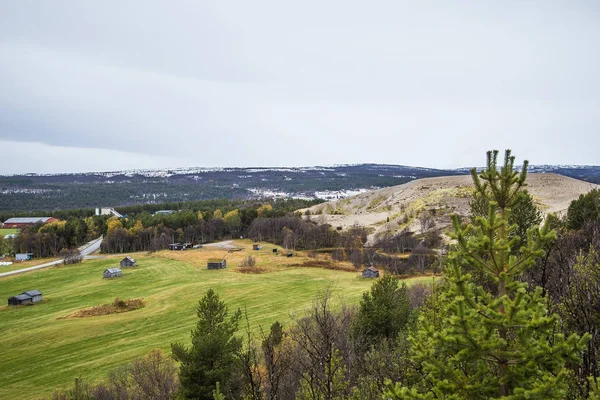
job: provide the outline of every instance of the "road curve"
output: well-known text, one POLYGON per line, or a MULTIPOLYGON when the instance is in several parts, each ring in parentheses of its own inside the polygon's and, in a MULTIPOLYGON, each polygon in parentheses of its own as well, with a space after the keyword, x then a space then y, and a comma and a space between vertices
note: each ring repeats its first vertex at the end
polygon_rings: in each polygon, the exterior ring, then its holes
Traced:
MULTIPOLYGON (((63 258, 55 261, 42 264, 26 268, 0 273, 0 277, 3 277, 17 274, 39 269, 45 268, 63 263, 63 258)), ((84 245, 79 248, 82 255, 87 256, 93 252, 99 249, 100 245, 102 241, 102 237, 99 238, 84 245)))

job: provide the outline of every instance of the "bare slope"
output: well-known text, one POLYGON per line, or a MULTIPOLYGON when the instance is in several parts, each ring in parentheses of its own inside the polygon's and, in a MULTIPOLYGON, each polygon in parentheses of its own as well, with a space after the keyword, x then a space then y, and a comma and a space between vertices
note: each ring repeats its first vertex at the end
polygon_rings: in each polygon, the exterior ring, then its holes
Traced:
MULTIPOLYGON (((370 237, 370 243, 378 236, 388 232, 395 232, 405 227, 415 232, 419 232, 419 218, 425 212, 431 213, 434 217, 436 229, 444 228, 450 224, 449 214, 454 213, 465 216, 468 212, 469 202, 473 187, 470 175, 418 179, 405 184, 364 193, 345 199, 321 204, 310 208, 311 218, 321 223, 328 223, 335 227, 347 228, 355 224, 372 227, 376 229, 370 237)), ((572 200, 580 195, 600 186, 560 175, 559 174, 528 174, 527 187, 539 208, 545 213, 564 213, 572 200)))

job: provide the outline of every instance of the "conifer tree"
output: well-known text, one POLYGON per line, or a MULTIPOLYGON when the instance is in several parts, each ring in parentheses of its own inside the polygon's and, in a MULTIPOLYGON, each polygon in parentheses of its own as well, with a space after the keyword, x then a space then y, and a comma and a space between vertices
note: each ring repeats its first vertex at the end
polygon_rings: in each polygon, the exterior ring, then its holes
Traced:
POLYGON ((191 332, 192 346, 188 348, 179 343, 171 344, 174 359, 180 362, 180 376, 182 395, 185 399, 213 400, 213 392, 217 387, 218 382, 225 385, 233 379, 236 359, 236 352, 241 348, 241 340, 234 336, 242 313, 239 309, 228 318, 228 308, 213 290, 209 289, 206 294, 200 301, 197 309, 198 321, 196 329, 191 332))
POLYGON ((421 316, 417 330, 411 337, 413 359, 421 368, 424 378, 418 385, 408 388, 390 384, 385 398, 413 399, 562 399, 566 390, 567 362, 577 362, 588 338, 572 335, 566 338, 556 330, 558 316, 548 314, 547 304, 539 287, 528 293, 526 284, 518 279, 544 252, 543 245, 556 236, 547 224, 527 230, 527 237, 517 252, 513 249, 522 239, 513 233, 517 227, 509 224, 510 212, 525 184, 528 161, 524 162, 520 173, 514 170, 514 158, 507 149, 503 167, 497 168, 497 151, 487 153, 487 168, 479 175, 473 168, 471 172, 476 192, 489 200, 487 217, 477 217, 472 224, 462 225, 457 216, 453 216, 455 246, 449 255, 449 265, 444 272, 447 283, 444 290, 438 294, 442 312, 421 316), (463 272, 466 265, 480 271, 496 285, 492 292, 474 282, 470 274, 463 272))

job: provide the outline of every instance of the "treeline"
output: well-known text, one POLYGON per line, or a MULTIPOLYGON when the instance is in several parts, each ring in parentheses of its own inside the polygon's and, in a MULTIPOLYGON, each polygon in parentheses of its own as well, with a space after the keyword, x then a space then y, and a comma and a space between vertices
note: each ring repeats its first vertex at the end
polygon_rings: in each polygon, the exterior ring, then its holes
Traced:
MULTIPOLYGON (((115 210, 125 215, 133 215, 143 213, 154 213, 159 210, 188 210, 212 214, 215 210, 219 209, 225 212, 235 209, 256 208, 262 204, 267 204, 271 205, 276 215, 284 215, 288 212, 322 203, 324 200, 316 199, 311 200, 291 199, 238 200, 220 199, 205 200, 178 202, 167 202, 155 204, 143 204, 120 207, 115 207, 115 210)), ((0 221, 4 221, 9 218, 14 217, 27 217, 48 216, 66 220, 70 218, 82 218, 93 216, 95 212, 95 208, 77 208, 69 209, 63 205, 63 208, 57 209, 49 208, 45 210, 37 211, 6 211, 0 212, 0 221)), ((8 208, 0 207, 1 211, 8 208)))
POLYGON ((16 239, 0 239, 0 250, 2 254, 11 254, 23 252, 33 253, 34 257, 43 257, 58 256, 62 248, 73 248, 104 235, 102 251, 109 253, 136 251, 154 251, 168 248, 168 244, 175 242, 201 243, 244 235, 251 224, 256 218, 275 218, 291 214, 296 209, 319 204, 319 200, 278 199, 261 201, 242 201, 212 200, 181 203, 169 203, 158 205, 142 205, 117 209, 124 214, 128 214, 127 218, 122 219, 106 216, 94 216, 94 210, 68 210, 46 214, 62 220, 44 225, 39 225, 23 229, 16 239), (177 211, 170 214, 151 214, 160 209, 170 209, 177 211))
POLYGON ((297 207, 308 206, 315 203, 314 201, 291 200, 279 200, 271 202, 243 202, 240 208, 233 207, 240 203, 221 201, 203 202, 202 208, 189 208, 175 213, 153 215, 143 209, 134 208, 121 211, 137 212, 125 220, 112 218, 108 221, 106 235, 102 244, 102 251, 108 253, 138 251, 154 251, 167 249, 169 243, 204 243, 229 238, 237 238, 241 236, 245 236, 256 219, 275 219, 286 218, 290 220, 300 220, 299 215, 293 216, 297 207))
POLYGON ((67 220, 61 220, 46 224, 22 229, 20 233, 13 239, 8 239, 0 238, 0 249, 4 249, 6 253, 32 253, 34 257, 58 257, 62 249, 72 249, 81 246, 90 241, 99 237, 106 229, 107 218, 90 216, 82 219, 76 218, 70 218, 67 220))

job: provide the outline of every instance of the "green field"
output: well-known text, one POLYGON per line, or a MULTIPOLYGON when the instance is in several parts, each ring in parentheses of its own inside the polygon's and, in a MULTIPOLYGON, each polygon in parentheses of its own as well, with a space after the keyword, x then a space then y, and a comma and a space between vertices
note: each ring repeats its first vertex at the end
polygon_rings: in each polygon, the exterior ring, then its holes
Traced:
MULTIPOLYGON (((102 273, 105 268, 117 265, 119 258, 88 261, 75 266, 61 266, 0 279, 0 297, 2 301, 25 290, 38 289, 44 293, 43 302, 37 305, 16 307, 0 306, 0 347, 2 351, 0 367, 0 400, 20 397, 33 398, 49 395, 54 389, 70 384, 75 377, 80 376, 96 380, 105 378, 108 371, 157 347, 170 352, 170 342, 181 341, 187 344, 196 320, 195 311, 198 301, 209 288, 213 288, 230 308, 246 308, 253 327, 266 326, 276 320, 289 323, 292 317, 301 314, 314 298, 317 291, 333 283, 336 300, 356 305, 362 293, 370 287, 372 281, 359 278, 359 273, 310 268, 280 266, 290 260, 269 255, 265 252, 257 252, 257 265, 266 264, 269 272, 261 274, 243 274, 236 271, 234 262, 225 270, 209 271, 204 267, 205 259, 215 252, 166 252, 154 256, 138 257, 138 268, 123 269, 123 276, 112 280, 102 279, 102 273), (80 309, 112 302, 116 298, 144 298, 146 306, 140 310, 106 316, 64 319, 70 314, 80 309)), ((235 258, 241 258, 245 252, 235 253, 235 258)), ((307 258, 297 256, 296 262, 307 258)))
POLYGON ((15 234, 19 233, 20 229, 12 228, 0 228, 0 237, 2 237, 11 234, 15 234))

